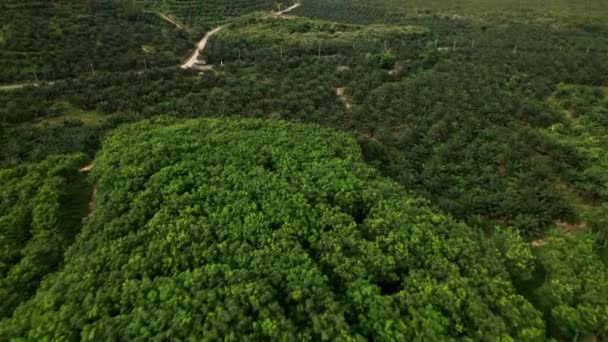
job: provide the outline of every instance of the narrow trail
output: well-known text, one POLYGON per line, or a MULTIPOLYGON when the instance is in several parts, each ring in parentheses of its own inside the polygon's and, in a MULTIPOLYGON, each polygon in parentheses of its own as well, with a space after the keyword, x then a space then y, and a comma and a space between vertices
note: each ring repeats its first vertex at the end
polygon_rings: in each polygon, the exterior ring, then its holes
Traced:
POLYGON ((340 87, 336 88, 336 94, 344 104, 345 109, 348 111, 350 111, 352 106, 350 97, 345 93, 345 88, 343 87, 340 87))
MULTIPOLYGON (((94 184, 91 193, 89 197, 89 201, 88 205, 87 216, 89 216, 92 212, 95 206, 97 191, 97 184, 94 184)), ((87 174, 91 172, 95 165, 95 161, 92 161, 92 162, 85 166, 80 169, 79 171, 84 174, 87 174)))
POLYGON ((183 27, 172 19, 166 15, 162 13, 158 12, 157 13, 158 15, 162 17, 165 21, 175 26, 175 27, 179 29, 183 29, 183 27))
POLYGON ((198 61, 199 55, 205 48, 209 39, 215 34, 221 30, 225 26, 219 26, 206 33, 204 37, 199 41, 195 50, 189 59, 185 63, 180 66, 184 70, 193 68, 199 64, 206 64, 205 61, 198 61))
MULTIPOLYGON (((587 229, 587 225, 584 221, 576 224, 572 224, 561 220, 554 221, 556 227, 564 232, 568 235, 572 235, 581 232, 585 231, 587 229)), ((549 243, 549 237, 539 239, 535 240, 529 243, 530 247, 539 247, 545 245, 549 243)))

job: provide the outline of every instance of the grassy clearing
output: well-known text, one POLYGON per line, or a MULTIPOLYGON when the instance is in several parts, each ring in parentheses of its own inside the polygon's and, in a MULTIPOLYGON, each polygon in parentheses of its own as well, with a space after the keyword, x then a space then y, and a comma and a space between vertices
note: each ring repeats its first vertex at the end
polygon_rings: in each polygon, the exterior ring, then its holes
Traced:
POLYGON ((57 103, 53 106, 61 111, 58 116, 48 117, 41 120, 35 123, 33 127, 42 128, 48 126, 61 126, 67 123, 90 126, 101 124, 109 116, 98 111, 87 111, 76 107, 68 102, 62 101, 57 103))

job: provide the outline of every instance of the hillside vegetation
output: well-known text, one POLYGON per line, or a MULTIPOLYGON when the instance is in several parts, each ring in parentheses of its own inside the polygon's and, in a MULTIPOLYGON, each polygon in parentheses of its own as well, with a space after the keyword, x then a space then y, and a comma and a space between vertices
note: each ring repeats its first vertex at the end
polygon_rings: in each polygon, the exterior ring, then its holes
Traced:
POLYGON ((185 32, 166 22, 158 14, 147 12, 128 1, 101 1, 97 0, 85 1, 68 0, 56 1, 39 1, 3 0, 0 4, 0 84, 16 81, 36 81, 60 79, 98 72, 111 71, 143 70, 149 67, 163 67, 177 65, 186 54, 192 44, 185 32))
MULTIPOLYGON (((585 205, 600 208, 608 201, 606 183, 594 151, 559 135, 554 128, 568 125, 568 119, 551 98, 560 84, 600 89, 606 84, 608 37, 600 25, 592 31, 582 19, 575 25, 556 27, 482 15, 470 18, 461 16, 404 15, 392 22, 387 14, 362 11, 371 21, 384 20, 390 24, 358 25, 307 18, 275 18, 266 13, 251 14, 233 20, 211 40, 202 58, 219 67, 202 75, 172 70, 151 69, 144 73, 132 72, 83 76, 40 89, 17 90, 0 93, 0 111, 4 128, 0 135, 5 144, 0 154, 2 166, 40 158, 53 153, 92 152, 98 147, 101 134, 119 123, 162 114, 182 117, 231 115, 280 118, 315 123, 357 132, 367 160, 383 172, 462 220, 491 229, 496 223, 517 227, 527 239, 542 237, 558 221, 579 225, 585 218, 585 205), (335 93, 341 88, 350 102, 347 109, 335 93), (50 117, 65 128, 30 121, 49 122, 50 117), (21 142, 31 134, 42 139, 21 142)), ((320 3, 311 0, 293 13, 316 10, 350 16, 343 21, 354 21, 360 2, 342 3, 340 9, 332 9, 335 2, 320 3)), ((594 112, 600 122, 606 105, 600 92, 594 112)), ((605 151, 606 145, 601 139, 594 143, 596 151, 605 151)), ((376 10, 397 4, 388 0, 376 10)))
POLYGON ((305 0, 289 14, 271 13, 291 5, 291 1, 243 0, 24 1, 8 0, 0 3, 0 126, 0 204, 1 240, 10 245, 2 262, 0 339, 192 339, 208 339, 513 340, 607 340, 608 336, 608 10, 604 0, 569 1, 471 0, 305 0), (199 56, 207 63, 184 71, 179 67, 205 32, 220 26, 199 56), (97 162, 90 180, 75 171, 93 157, 97 162), (95 183, 98 203, 90 217, 84 211, 95 183), (33 220, 47 205, 60 221, 33 220), (52 257, 42 259, 39 249, 52 251, 52 257))
POLYGON ((75 335, 84 338, 214 338, 224 336, 235 338, 328 339, 365 336, 377 339, 412 339, 419 335, 444 339, 449 336, 530 338, 544 333, 541 317, 524 298, 514 293, 500 252, 479 243, 479 232, 429 209, 428 204, 407 194, 394 183, 382 178, 360 160, 360 151, 353 137, 325 129, 274 122, 219 120, 174 121, 166 119, 136 124, 117 130, 109 137, 97 158, 94 174, 98 187, 97 207, 72 248, 67 252, 65 268, 46 280, 34 299, 20 307, 13 318, 2 323, 0 334, 38 339, 45 336, 62 339, 75 335))
POLYGON ((538 24, 555 27, 576 26, 583 24, 587 28, 594 31, 600 28, 607 29, 605 18, 608 17, 608 10, 603 0, 570 1, 566 0, 540 0, 532 1, 510 0, 464 0, 456 1, 434 0, 412 0, 408 1, 396 0, 304 0, 305 5, 296 11, 297 15, 326 18, 338 21, 355 21, 366 23, 377 21, 382 22, 399 21, 405 18, 451 16, 475 18, 491 21, 501 21, 538 24))
POLYGON ((238 19, 220 32, 205 51, 208 62, 215 63, 221 61, 237 61, 265 63, 277 63, 280 59, 285 58, 323 56, 350 55, 356 52, 367 50, 372 51, 382 46, 388 41, 398 41, 418 38, 429 33, 426 28, 413 26, 357 25, 343 24, 329 21, 294 18, 279 20, 268 14, 255 14, 238 19))
POLYGON ((80 228, 80 222, 86 211, 89 189, 84 177, 77 172, 86 158, 83 154, 49 158, 37 164, 24 164, 12 169, 0 170, 0 257, 0 319, 10 317, 15 308, 34 294, 40 282, 46 275, 54 272, 62 264, 64 252, 72 243, 80 228))
MULTIPOLYGON (((257 120, 190 120, 160 119, 127 126, 110 134, 97 158, 93 176, 98 188, 95 209, 66 255, 64 268, 44 279, 34 298, 19 305, 13 316, 0 322, 0 336, 40 338, 171 338, 304 339, 366 338, 407 340, 431 337, 442 340, 451 338, 539 340, 545 336, 545 321, 565 336, 605 334, 608 270, 593 252, 593 239, 556 236, 541 251, 537 260, 515 232, 498 228, 485 234, 430 208, 429 203, 410 194, 363 163, 357 142, 349 135, 318 127, 257 120), (537 285, 533 272, 547 280, 537 285)), ((38 196, 56 196, 62 191, 51 187, 38 196)), ((34 206, 34 223, 49 227, 48 220, 41 222, 34 206)), ((11 212, 3 211, 3 220, 7 220, 11 212)), ((23 234, 25 230, 17 225, 16 232, 23 234)))
POLYGON ((202 28, 208 30, 215 25, 226 22, 229 19, 233 18, 256 11, 277 11, 287 8, 292 2, 289 0, 233 0, 229 1, 221 0, 207 0, 203 1, 193 0, 134 0, 134 2, 162 12, 174 16, 178 21, 186 23, 190 26, 197 29, 202 28))
MULTIPOLYGON (((409 189, 417 192, 456 217, 490 229, 497 224, 515 226, 528 240, 540 237, 559 221, 578 224, 584 219, 580 203, 600 208, 606 201, 607 184, 599 172, 590 172, 597 163, 580 145, 569 143, 554 134, 545 134, 549 128, 566 122, 567 118, 549 99, 561 83, 579 87, 600 87, 608 82, 607 36, 600 32, 592 34, 583 27, 559 28, 515 22, 487 22, 465 18, 421 16, 401 17, 401 24, 356 25, 306 18, 274 18, 268 14, 257 13, 233 20, 211 40, 202 58, 218 67, 202 75, 171 70, 150 70, 145 73, 105 74, 59 82, 48 88, 0 93, 0 108, 6 108, 2 118, 7 122, 4 137, 6 147, 1 155, 5 165, 47 154, 84 151, 90 153, 99 146, 99 134, 121 122, 165 114, 181 117, 232 115, 275 118, 316 123, 357 132, 367 160, 409 189), (98 123, 90 125, 67 112, 51 110, 64 103, 88 113, 97 113, 98 123), (56 126, 29 126, 28 121, 44 119, 50 117, 69 117, 60 131, 56 126), (60 142, 47 145, 43 139, 22 145, 21 137, 31 133, 60 142), (350 102, 348 110, 336 93, 342 87, 350 102)), ((341 7, 340 13, 349 13, 356 7, 355 3, 341 7)), ((301 7, 330 6, 312 2, 301 7)), ((597 107, 606 106, 600 99, 597 107)))

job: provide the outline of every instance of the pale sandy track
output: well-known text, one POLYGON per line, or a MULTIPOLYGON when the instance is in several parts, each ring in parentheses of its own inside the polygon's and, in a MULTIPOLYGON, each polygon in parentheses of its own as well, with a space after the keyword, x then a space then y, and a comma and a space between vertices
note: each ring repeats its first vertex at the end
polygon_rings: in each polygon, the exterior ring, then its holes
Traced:
POLYGON ((92 161, 91 163, 83 167, 79 170, 82 173, 88 173, 93 169, 95 165, 95 161, 92 161))

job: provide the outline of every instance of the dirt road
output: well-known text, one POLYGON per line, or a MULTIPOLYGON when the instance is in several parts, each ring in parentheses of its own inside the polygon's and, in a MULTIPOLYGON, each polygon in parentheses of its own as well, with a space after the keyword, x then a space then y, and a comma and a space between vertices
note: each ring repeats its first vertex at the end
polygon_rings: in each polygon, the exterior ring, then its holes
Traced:
POLYGON ((197 47, 187 62, 181 65, 181 69, 190 69, 194 67, 200 63, 205 64, 205 61, 199 62, 198 59, 200 54, 205 48, 209 39, 223 28, 223 26, 219 26, 208 32, 205 35, 197 45, 197 47))
POLYGON ((301 6, 301 3, 296 3, 291 6, 281 11, 273 13, 273 15, 278 16, 280 16, 284 14, 292 11, 301 6))

